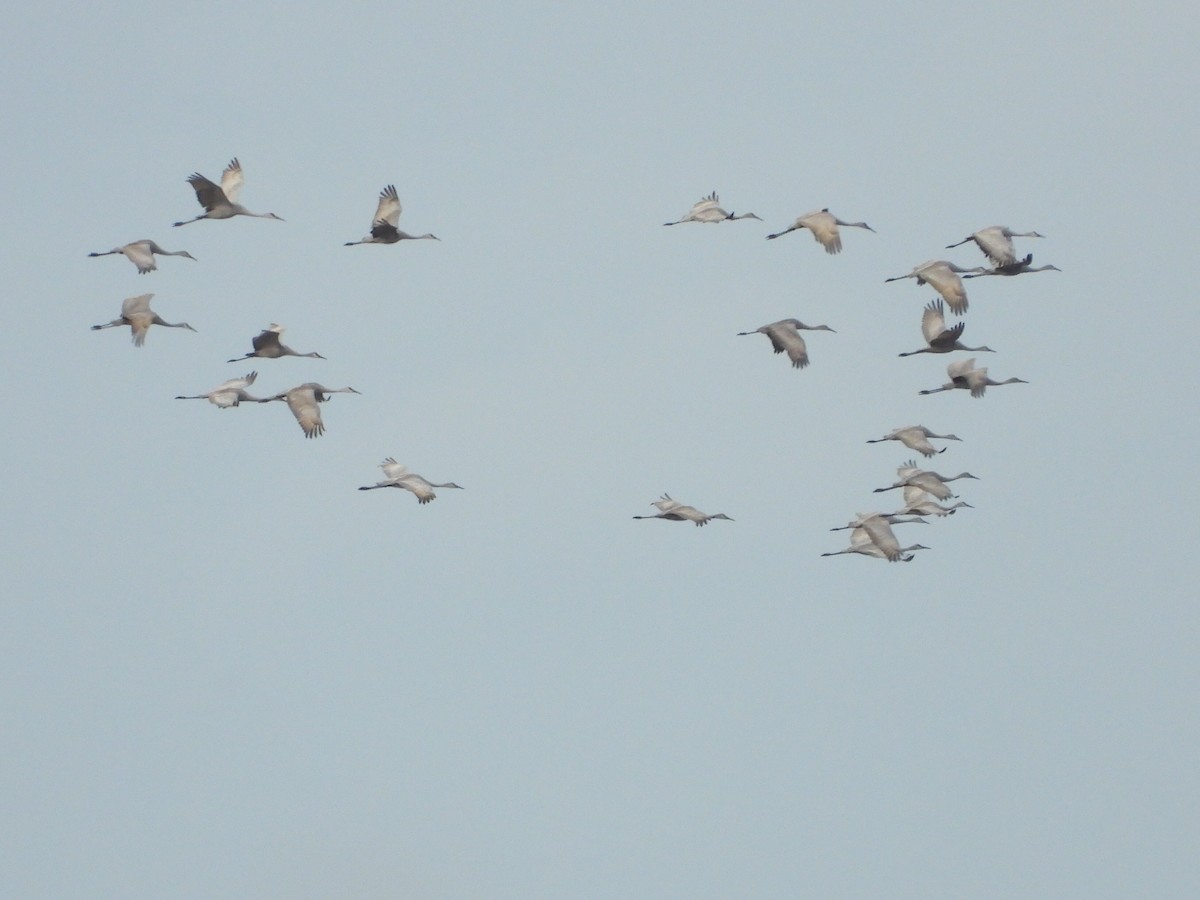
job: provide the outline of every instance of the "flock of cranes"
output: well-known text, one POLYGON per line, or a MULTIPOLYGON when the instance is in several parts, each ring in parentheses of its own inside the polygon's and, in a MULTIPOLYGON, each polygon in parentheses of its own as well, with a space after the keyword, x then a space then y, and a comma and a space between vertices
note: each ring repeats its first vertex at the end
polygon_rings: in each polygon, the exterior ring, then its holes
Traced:
MULTIPOLYGON (((1057 270, 1054 266, 1032 267, 1032 253, 1018 259, 1013 237, 1044 237, 1036 232, 1017 232, 1005 226, 993 226, 976 232, 946 249, 974 242, 994 266, 965 268, 946 260, 930 260, 915 267, 909 274, 884 279, 888 282, 911 278, 920 286, 929 285, 941 296, 925 305, 920 327, 926 346, 899 356, 959 351, 994 352, 988 346, 969 347, 961 343, 964 322, 946 327, 945 306, 961 317, 969 307, 963 278, 1057 270)), ((947 507, 938 502, 956 498, 947 483, 977 477, 967 472, 950 477, 919 468, 913 460, 897 469, 898 481, 875 492, 902 490, 904 507, 893 513, 861 513, 845 527, 852 532, 849 548, 822 556, 856 554, 896 561, 911 561, 916 550, 929 549, 919 544, 901 547, 891 527, 896 524, 927 523, 925 516, 945 517, 971 505, 962 501, 947 507)), ((245 403, 285 402, 307 439, 324 434, 321 405, 336 393, 360 393, 351 386, 332 388, 310 381, 269 396, 256 397, 247 391, 259 377, 255 370, 197 395, 178 395, 176 399, 202 399, 224 410, 245 403)), ((253 213, 238 202, 245 178, 241 164, 235 157, 222 172, 220 185, 197 173, 187 179, 204 211, 193 218, 173 223, 177 227, 204 219, 220 220, 243 216, 283 220, 274 213, 253 213)), ((786 318, 737 335, 764 334, 777 354, 786 353, 793 367, 801 370, 811 364, 801 331, 835 331, 829 325, 807 325, 796 318, 786 318)), ((380 191, 369 234, 344 246, 439 238, 432 234, 412 235, 398 229, 402 207, 394 184, 380 191)), ((850 227, 876 232, 865 222, 843 221, 825 208, 800 216, 787 229, 766 235, 768 241, 806 228, 829 255, 840 253, 843 247, 840 229, 850 227)), ((168 323, 150 308, 151 293, 125 299, 119 318, 91 327, 97 330, 129 325, 134 345, 142 346, 152 325, 196 331, 187 322, 168 323)), ((385 480, 358 489, 399 488, 411 492, 422 506, 436 498, 435 488, 462 489, 456 482, 432 483, 389 457, 380 464, 385 480)), ((996 382, 972 358, 949 363, 947 384, 918 392, 924 395, 962 388, 981 398, 988 387, 1027 382, 1015 377, 996 382)), ((274 323, 252 338, 252 350, 226 362, 291 357, 326 359, 317 351, 299 352, 281 342, 284 326, 274 323)), ((167 251, 151 240, 144 239, 88 256, 125 255, 142 275, 156 270, 155 256, 180 256, 195 260, 187 251, 167 251)), ((931 440, 961 441, 956 435, 936 433, 921 425, 900 428, 867 443, 896 441, 928 458, 946 450, 935 448, 931 440)), ((665 494, 651 504, 658 512, 633 518, 691 522, 700 527, 714 520, 734 521, 724 513, 706 514, 665 494)), ((761 218, 753 213, 735 214, 722 208, 716 191, 697 201, 685 215, 667 227, 691 222, 711 224, 761 218)))
MULTIPOLYGON (((1012 237, 1043 237, 1038 232, 1016 232, 1005 226, 990 226, 946 247, 950 249, 973 241, 995 266, 966 268, 947 260, 930 260, 915 267, 909 274, 885 279, 886 283, 913 277, 919 286, 927 284, 940 295, 925 306, 920 329, 927 346, 899 354, 900 358, 926 353, 944 354, 955 351, 994 352, 989 346, 969 347, 960 342, 966 324, 960 321, 948 328, 945 319, 945 306, 960 317, 968 310, 968 299, 963 279, 995 274, 1015 275, 1022 272, 1057 270, 1053 265, 1030 269, 1031 254, 1018 261, 1012 237)), ((930 548, 918 543, 902 547, 891 526, 902 524, 929 524, 925 516, 945 517, 972 506, 963 500, 947 506, 942 502, 957 498, 948 483, 962 479, 978 479, 968 471, 951 476, 920 468, 915 460, 906 461, 897 470, 897 480, 891 485, 874 489, 876 494, 900 489, 904 505, 892 513, 861 513, 844 528, 852 529, 850 545, 846 549, 822 554, 828 556, 855 554, 892 561, 912 561, 916 551, 930 548)), ((940 387, 918 391, 922 396, 956 389, 968 390, 974 398, 984 397, 987 387, 1026 382, 1016 376, 999 382, 989 377, 987 368, 976 368, 974 358, 952 361, 947 367, 949 381, 940 387)), ((956 434, 936 434, 921 424, 897 429, 868 443, 896 441, 928 458, 943 452, 931 443, 932 439, 962 441, 956 434)))
MULTIPOLYGON (((320 405, 337 393, 361 393, 352 387, 329 388, 317 382, 306 382, 270 396, 257 397, 247 391, 258 379, 258 371, 252 371, 243 376, 227 380, 208 392, 192 395, 177 395, 176 399, 202 399, 221 409, 235 408, 244 403, 264 404, 279 401, 285 402, 306 438, 317 438, 325 432, 320 405)), ((243 216, 284 220, 275 213, 254 213, 237 202, 245 179, 239 159, 235 158, 224 168, 219 185, 197 172, 188 178, 203 212, 193 218, 173 223, 177 227, 204 219, 219 220, 243 216)), ((105 324, 92 326, 93 330, 129 325, 135 346, 142 346, 151 325, 195 330, 189 323, 167 323, 149 307, 154 295, 147 293, 124 300, 120 317, 105 324)), ((394 243, 407 239, 438 239, 431 234, 412 236, 398 229, 401 205, 394 185, 387 185, 380 194, 370 235, 357 243, 394 243)), ((284 326, 274 323, 251 339, 252 351, 227 361, 232 363, 250 359, 278 359, 286 356, 325 359, 319 352, 299 352, 281 342, 284 326)), ((389 458, 382 464, 387 480, 365 488, 398 487, 411 491, 422 505, 435 498, 433 488, 460 488, 456 483, 433 484, 389 458)), ((187 251, 167 251, 151 240, 145 239, 127 244, 107 252, 92 252, 89 257, 122 254, 133 263, 141 275, 157 270, 155 256, 180 256, 195 260, 187 251)))
MULTIPOLYGON (((971 347, 961 342, 966 323, 946 324, 945 309, 960 317, 969 309, 964 278, 1057 270, 1053 265, 1032 266, 1032 254, 1019 258, 1012 238, 1043 238, 1037 231, 1017 232, 1005 226, 990 226, 946 247, 950 249, 973 242, 992 263, 992 267, 963 267, 950 260, 932 259, 917 265, 908 274, 887 278, 884 283, 913 278, 918 286, 931 286, 940 296, 925 305, 920 327, 926 346, 898 354, 901 358, 925 353, 942 354, 958 351, 994 352, 989 346, 971 347)), ((940 502, 957 498, 948 483, 978 477, 966 471, 950 477, 920 468, 914 459, 899 466, 894 484, 876 489, 876 494, 901 489, 904 506, 892 513, 875 512, 859 513, 852 522, 831 530, 851 529, 850 546, 821 556, 854 554, 893 561, 911 561, 916 551, 930 548, 918 543, 902 547, 892 528, 900 524, 929 524, 925 516, 944 518, 972 505, 963 500, 947 506, 940 502)), ((796 369, 810 365, 807 346, 799 331, 835 331, 827 325, 807 325, 796 318, 786 318, 737 335, 765 334, 775 353, 786 353, 796 369)), ((798 217, 791 226, 766 236, 769 241, 806 228, 829 254, 839 254, 843 248, 840 230, 849 226, 875 232, 866 222, 843 221, 825 208, 798 217)), ((953 361, 947 366, 948 382, 939 387, 919 391, 922 396, 962 388, 976 398, 983 397, 988 387, 1027 382, 1014 376, 997 382, 971 358, 953 361)), ((962 441, 956 434, 937 434, 921 424, 896 429, 867 443, 896 441, 928 458, 946 451, 933 446, 932 440, 962 441)), ((760 219, 754 214, 735 215, 722 209, 715 191, 697 202, 685 216, 667 226, 693 222, 713 224, 747 218, 760 219)), ((714 519, 730 519, 723 514, 708 515, 664 495, 652 504, 660 511, 655 515, 633 517, 691 521, 699 527, 714 519)))

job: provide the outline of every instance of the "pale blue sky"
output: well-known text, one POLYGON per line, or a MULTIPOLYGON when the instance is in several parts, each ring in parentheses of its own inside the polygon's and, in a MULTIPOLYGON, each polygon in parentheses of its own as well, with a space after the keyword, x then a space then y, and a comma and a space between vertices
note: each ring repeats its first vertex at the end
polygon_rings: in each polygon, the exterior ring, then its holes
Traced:
POLYGON ((771 4, 573 7, 544 3, 309 8, 230 2, 197 10, 119 2, 96 6, 26 4, 0 35, 6 197, 0 269, 10 311, 0 339, 9 374, 0 677, 0 896, 44 898, 1196 897, 1200 809, 1195 449, 1200 442, 1191 371, 1200 320, 1188 271, 1195 247, 1196 17, 1180 3, 1132 17, 1120 3, 1067 12, 1010 2, 996 19, 963 4, 794 8, 771 4), (942 247, 992 223, 1047 235, 1018 245, 1064 272, 971 281, 965 342, 992 346, 991 373, 1028 379, 976 401, 963 394, 916 395, 945 381, 945 357, 896 358, 917 346, 927 288, 883 282, 932 257, 979 265, 975 247, 942 247), (846 545, 829 527, 899 499, 873 493, 911 453, 865 440, 916 422, 961 435, 933 468, 981 476, 958 491, 977 508, 900 535, 933 547, 909 565, 820 554, 846 545), (310 380, 361 390, 325 405, 326 435, 308 442, 282 404, 226 410, 173 400, 254 368, 262 395, 310 380), (214 178, 234 155, 246 169, 245 205, 286 218, 170 225, 199 211, 185 178, 195 170, 214 178), (358 492, 385 456, 464 487, 423 508, 402 491, 358 492), (811 368, 796 372, 761 339, 733 335, 790 315, 838 329, 810 336, 811 368), (400 227, 443 241, 343 248, 367 232, 378 190, 394 182, 405 205, 400 227), (879 232, 847 231, 841 256, 827 256, 804 232, 765 242, 803 212, 826 206, 879 232), (147 290, 161 316, 199 331, 154 329, 140 351, 123 331, 89 331, 147 290), (125 259, 86 256, 145 236, 195 255, 140 277, 125 259), (329 358, 229 363, 268 322, 287 324, 287 342, 329 358), (663 491, 735 523, 634 522, 663 491), (766 220, 661 228, 714 189, 727 208, 766 220))

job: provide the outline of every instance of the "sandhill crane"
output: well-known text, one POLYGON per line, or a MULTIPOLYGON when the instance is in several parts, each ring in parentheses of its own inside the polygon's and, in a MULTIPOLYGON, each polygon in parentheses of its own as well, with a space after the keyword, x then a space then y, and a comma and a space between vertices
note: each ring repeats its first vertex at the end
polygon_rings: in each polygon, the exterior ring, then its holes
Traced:
POLYGON ((939 500, 946 500, 955 496, 947 486, 948 482, 961 479, 980 479, 969 472, 963 472, 954 476, 945 476, 935 472, 920 469, 914 461, 910 460, 897 469, 898 480, 890 486, 874 489, 874 492, 884 492, 910 485, 918 487, 939 500))
POLYGON ((137 267, 139 274, 145 274, 157 269, 154 255, 169 256, 179 256, 195 260, 187 251, 168 251, 162 248, 155 242, 149 239, 143 239, 115 248, 110 251, 89 253, 88 257, 98 257, 118 254, 123 255, 137 267))
POLYGON ((371 233, 359 241, 345 242, 345 246, 374 243, 391 244, 404 240, 428 239, 441 240, 432 234, 411 235, 398 229, 398 222, 402 209, 395 186, 389 184, 380 192, 377 208, 372 221, 371 233))
POLYGON ((220 186, 198 173, 194 173, 187 180, 194 190, 198 201, 206 211, 192 219, 173 223, 176 227, 204 219, 220 220, 241 216, 268 218, 283 221, 280 217, 273 213, 253 213, 237 202, 244 180, 244 175, 238 159, 234 158, 223 171, 220 186))
POLYGON ((897 516, 924 516, 933 515, 941 517, 954 514, 958 508, 974 508, 971 504, 961 501, 950 506, 943 506, 930 497, 924 489, 914 485, 906 485, 903 489, 905 506, 892 515, 897 516))
POLYGON ((206 393, 198 395, 179 395, 174 399, 205 399, 220 408, 237 407, 242 401, 253 402, 261 402, 259 398, 254 397, 246 392, 245 388, 254 383, 257 377, 257 372, 253 371, 242 377, 229 380, 224 382, 216 388, 206 393))
POLYGON ((913 277, 919 286, 927 283, 938 292, 956 315, 962 315, 969 305, 965 288, 959 275, 963 273, 986 271, 983 267, 964 269, 951 262, 944 260, 929 260, 917 266, 908 274, 885 279, 885 283, 913 277))
POLYGON ((950 381, 938 388, 922 390, 918 394, 925 395, 956 389, 965 389, 970 391, 972 397, 979 398, 983 397, 987 387, 1018 383, 1029 383, 1023 379, 1012 377, 1002 381, 996 381, 987 376, 987 368, 976 368, 974 358, 952 362, 946 367, 950 381))
POLYGON ((318 383, 305 383, 273 396, 260 399, 256 402, 265 403, 280 400, 285 401, 303 430, 306 438, 314 438, 319 436, 325 431, 318 403, 328 401, 330 394, 342 392, 360 394, 351 387, 335 389, 327 388, 318 383))
POLYGON ((386 479, 373 485, 359 487, 359 490, 394 487, 407 490, 414 494, 419 504, 427 504, 437 497, 433 488, 446 488, 463 489, 460 485, 452 482, 440 484, 432 483, 421 476, 410 472, 393 458, 388 457, 380 465, 386 479))
POLYGON ((894 440, 901 442, 905 446, 920 453, 926 457, 931 457, 938 453, 944 452, 945 448, 938 450, 929 442, 930 438, 962 441, 958 436, 952 434, 942 435, 934 433, 922 425, 916 425, 897 429, 878 439, 868 439, 866 443, 876 443, 894 440))
MULTIPOLYGON (((882 559, 889 559, 888 555, 873 542, 868 532, 861 527, 852 532, 850 546, 840 551, 822 553, 821 557, 827 557, 846 554, 855 554, 882 559)), ((894 557, 888 560, 910 562, 914 559, 913 551, 930 548, 920 544, 915 544, 908 547, 898 549, 894 557)))
POLYGON ((651 503, 661 511, 657 514, 648 516, 633 516, 634 519, 662 519, 674 521, 693 521, 697 527, 701 527, 711 520, 718 519, 733 521, 730 517, 722 513, 708 515, 703 513, 691 506, 685 505, 673 500, 669 495, 664 493, 660 499, 651 503))
POLYGON ((285 345, 280 342, 280 335, 286 330, 284 326, 272 323, 269 328, 264 330, 252 339, 253 350, 240 357, 226 361, 233 362, 255 357, 272 359, 287 356, 306 357, 326 359, 317 352, 300 353, 285 345))
POLYGON ((762 333, 768 337, 776 354, 786 351, 794 368, 804 368, 810 364, 805 342, 798 332, 800 330, 823 330, 834 332, 828 325, 809 326, 794 318, 788 318, 758 328, 753 331, 738 333, 738 337, 762 333))
POLYGON ((943 300, 939 298, 926 305, 920 328, 928 346, 915 351, 899 353, 900 358, 923 353, 946 353, 955 350, 962 350, 976 352, 994 352, 988 347, 968 347, 960 343, 960 338, 965 328, 965 323, 961 322, 950 328, 945 327, 943 300))
POLYGON ((158 325, 171 328, 185 328, 194 332, 197 330, 185 322, 171 323, 162 320, 149 306, 150 301, 155 295, 151 293, 125 299, 122 303, 121 316, 107 323, 91 326, 91 330, 99 330, 126 325, 130 326, 134 345, 139 347, 143 346, 148 331, 151 325, 158 325))
POLYGON ((950 244, 945 248, 950 249, 973 241, 986 256, 997 266, 1005 265, 1016 261, 1016 252, 1011 237, 1033 237, 1040 238, 1044 236, 1034 231, 1022 233, 1013 231, 1005 226, 991 226, 974 233, 956 243, 950 244))
POLYGON ((679 221, 664 223, 665 227, 689 222, 716 223, 732 220, 747 219, 754 219, 762 221, 760 217, 753 213, 749 213, 737 215, 726 211, 720 207, 716 191, 696 202, 688 212, 679 221))
POLYGON ((828 254, 837 254, 843 249, 838 226, 856 227, 875 232, 866 222, 848 222, 840 220, 826 208, 802 215, 795 220, 794 224, 780 232, 767 235, 767 239, 774 239, 796 230, 806 228, 810 230, 815 240, 822 245, 828 254))
POLYGON ((925 519, 918 516, 906 517, 906 513, 900 512, 888 514, 877 512, 858 513, 855 519, 843 526, 832 527, 829 531, 848 530, 862 527, 869 519, 880 518, 890 525, 903 524, 928 524, 925 519))
POLYGON ((981 272, 964 276, 968 278, 997 275, 1004 276, 1010 276, 1027 273, 1046 271, 1062 271, 1058 267, 1050 264, 1035 267, 1031 265, 1033 259, 1032 254, 1027 254, 1024 258, 1005 264, 999 264, 992 268, 981 272))
POLYGON ((901 547, 893 560, 888 558, 887 554, 878 548, 865 528, 856 528, 850 534, 850 545, 843 550, 836 550, 831 553, 821 553, 822 557, 839 557, 843 553, 856 553, 860 556, 887 559, 889 563, 911 563, 913 551, 930 549, 923 544, 914 544, 910 547, 901 547))
MULTIPOLYGON (((867 546, 863 536, 878 550, 878 554, 868 552, 867 555, 877 555, 894 562, 902 559, 904 553, 917 549, 928 549, 919 544, 906 548, 901 548, 891 528, 891 522, 899 520, 894 516, 890 516, 879 513, 860 514, 859 518, 848 527, 852 527, 851 547, 842 552, 864 552, 854 548, 867 546)), ((923 524, 924 520, 916 519, 923 524)))

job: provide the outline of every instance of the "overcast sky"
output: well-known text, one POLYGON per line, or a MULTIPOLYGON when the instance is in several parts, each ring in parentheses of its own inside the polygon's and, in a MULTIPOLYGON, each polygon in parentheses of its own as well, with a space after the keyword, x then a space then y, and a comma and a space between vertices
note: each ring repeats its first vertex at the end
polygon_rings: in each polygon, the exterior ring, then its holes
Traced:
POLYGON ((1196 16, 1177 3, 1132 16, 1127 5, 841 5, 564 3, 167 6, 117 2, 24 4, 0 34, 6 184, 0 269, 8 313, 0 338, 7 371, 0 692, 0 896, 50 898, 389 898, 1198 897, 1198 741, 1195 356, 1196 16), (977 247, 944 247, 994 223, 1045 235, 1017 246, 1063 271, 970 281, 964 343, 994 347, 979 363, 1030 384, 918 396, 945 381, 947 357, 915 355, 930 287, 883 282, 932 257, 980 266, 977 247), (909 564, 822 553, 844 548, 853 514, 898 506, 898 492, 876 494, 912 452, 866 440, 917 423, 962 437, 931 463, 974 508, 896 534, 931 547, 909 564), (324 404, 325 435, 307 441, 285 406, 175 401, 256 369, 260 396, 308 381, 359 389, 324 404), (234 155, 245 167, 244 205, 282 218, 172 224, 201 212, 186 176, 217 177, 234 155), (366 491, 385 456, 463 488, 422 507, 407 491, 366 491), (344 248, 368 232, 378 192, 394 182, 404 205, 400 227, 442 240, 344 248), (806 333, 812 365, 799 371, 748 329, 791 316, 837 330, 806 333), (197 330, 154 328, 139 350, 124 329, 90 331, 145 291, 162 317, 197 330), (842 254, 828 256, 806 231, 763 240, 818 207, 876 230, 844 229, 842 254), (286 324, 285 343, 328 358, 227 362, 270 322, 286 324), (143 237, 192 254, 142 276, 121 257, 87 257, 143 237), (662 492, 734 522, 635 521, 662 492), (714 189, 727 209, 763 219, 663 228, 714 189))

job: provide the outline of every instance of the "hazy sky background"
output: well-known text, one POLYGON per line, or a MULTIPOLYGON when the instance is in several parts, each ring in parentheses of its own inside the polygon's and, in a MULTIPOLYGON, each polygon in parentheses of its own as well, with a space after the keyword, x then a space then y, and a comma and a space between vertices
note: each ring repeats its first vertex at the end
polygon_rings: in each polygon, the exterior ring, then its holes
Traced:
POLYGON ((0 272, 9 310, 1 340, 8 373, 0 681, 0 896, 41 898, 1200 897, 1197 678, 1196 295, 1196 16, 1186 6, 911 5, 649 4, 210 4, 202 8, 117 2, 25 4, 0 34, 6 192, 0 272), (993 223, 1046 234, 1017 246, 1061 272, 971 281, 965 342, 991 346, 990 373, 1031 384, 919 397, 945 380, 946 357, 912 357, 929 288, 883 281, 933 257, 980 265, 975 247, 941 248, 993 223), (933 547, 908 564, 819 555, 847 545, 830 527, 901 498, 874 494, 913 453, 864 441, 916 422, 963 437, 933 462, 977 508, 897 534, 933 547), (227 410, 175 400, 254 369, 260 396, 311 380, 361 390, 325 404, 326 435, 308 442, 282 403, 227 410), (187 175, 216 177, 234 155, 245 167, 244 205, 285 218, 170 225, 199 212, 187 175), (421 507, 404 491, 358 492, 385 456, 464 487, 421 507), (748 330, 790 315, 837 329, 808 335, 812 367, 797 372, 748 330), (404 205, 401 228, 443 240, 343 248, 367 233, 379 189, 394 182, 404 205), (152 290, 161 316, 199 331, 157 329, 135 350, 127 330, 88 331, 118 315, 122 298, 152 290), (806 232, 762 239, 821 206, 878 231, 846 230, 842 255, 828 257, 806 232), (329 359, 227 362, 270 322, 287 324, 286 342, 329 359), (122 258, 86 256, 143 237, 193 253, 143 277, 122 258), (662 491, 734 523, 633 522, 662 491), (713 189, 727 208, 766 220, 661 228, 713 189))

